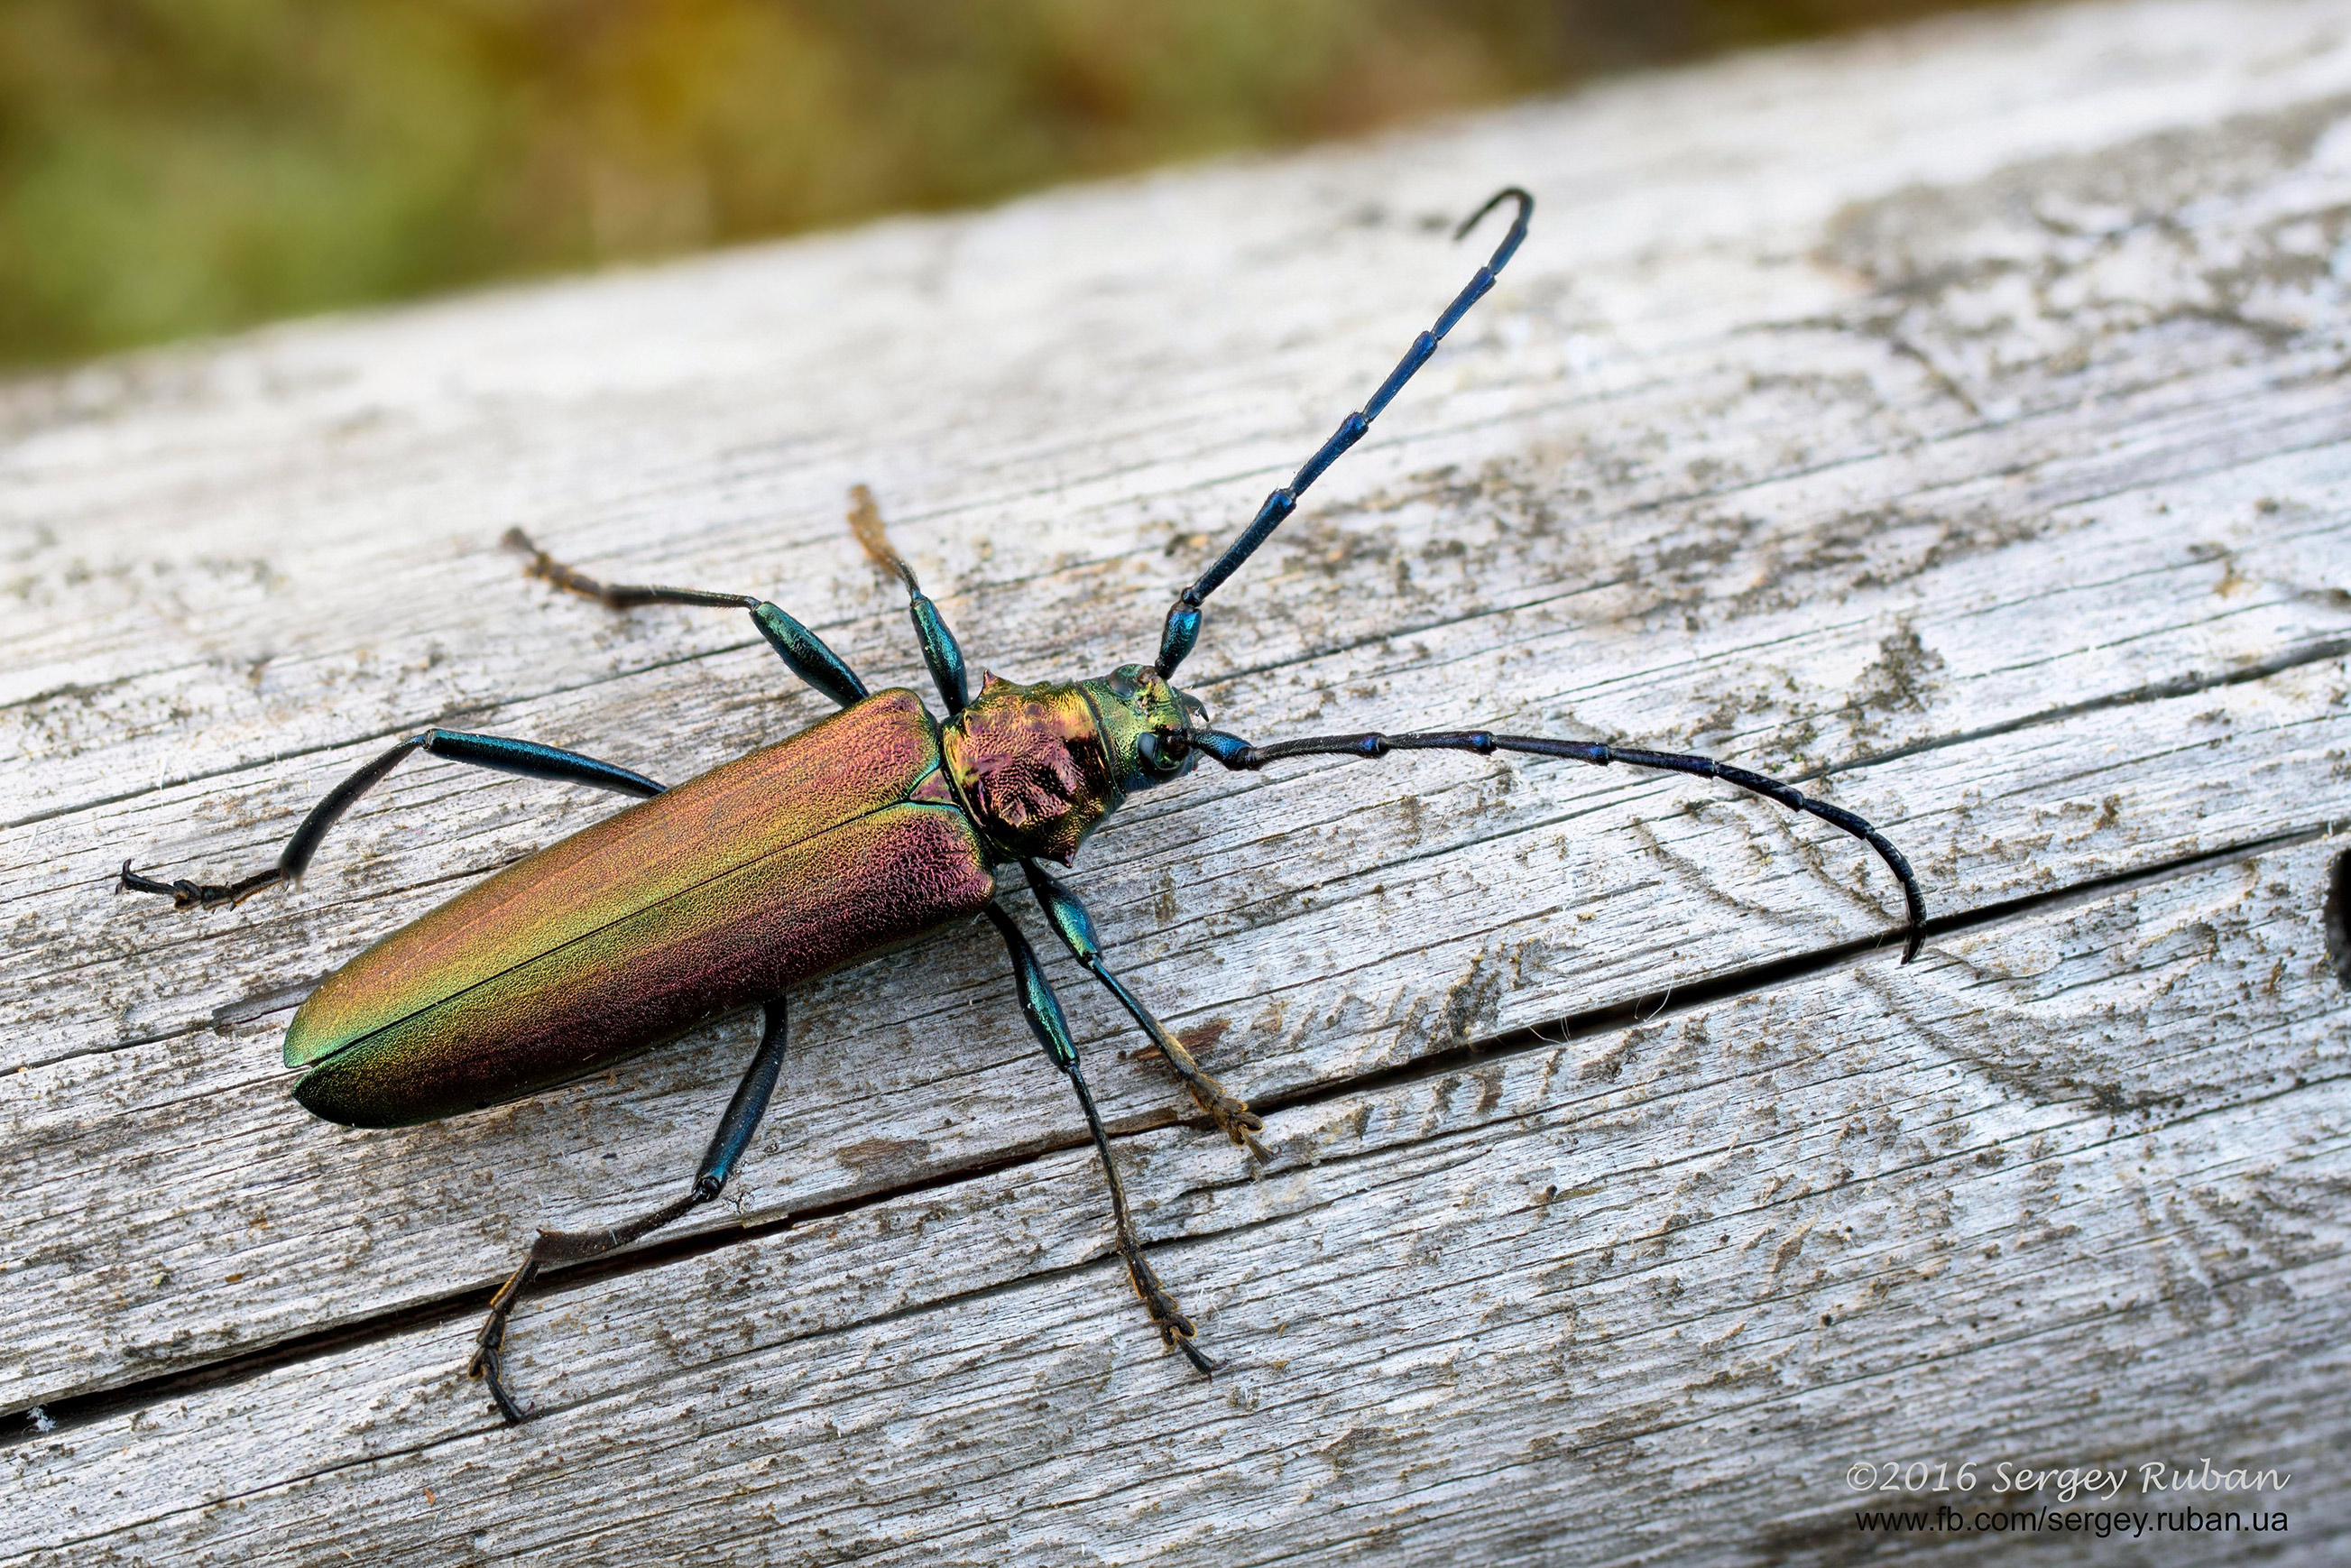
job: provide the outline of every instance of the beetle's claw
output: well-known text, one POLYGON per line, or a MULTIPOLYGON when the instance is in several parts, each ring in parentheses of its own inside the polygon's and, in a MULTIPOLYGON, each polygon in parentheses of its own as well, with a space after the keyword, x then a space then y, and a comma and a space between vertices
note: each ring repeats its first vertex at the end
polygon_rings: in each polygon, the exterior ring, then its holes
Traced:
POLYGON ((477 1335, 475 1349, 466 1366, 468 1377, 484 1379, 503 1418, 508 1426, 521 1424, 529 1415, 517 1401, 506 1383, 502 1350, 507 1322, 504 1312, 494 1312, 477 1335))
POLYGON ((485 1379, 504 1420, 510 1425, 520 1424, 529 1414, 517 1402, 506 1385, 502 1350, 512 1306, 539 1270, 539 1260, 535 1254, 525 1260, 494 1295, 485 1322, 476 1337, 475 1351, 467 1364, 467 1375, 485 1379))
POLYGON ((1127 1250, 1125 1256, 1133 1286, 1144 1304, 1165 1346, 1179 1350, 1202 1375, 1213 1375, 1222 1364, 1208 1356, 1193 1343, 1196 1327, 1181 1309, 1138 1251, 1127 1250))
POLYGON ((194 884, 185 882, 165 883, 136 873, 131 869, 132 861, 126 857, 119 873, 117 893, 132 892, 162 894, 173 897, 175 907, 185 909, 197 891, 194 884))
POLYGON ((1263 1118, 1250 1109, 1246 1102, 1228 1092, 1216 1078, 1196 1070, 1185 1082, 1196 1103, 1235 1145, 1246 1147, 1259 1161, 1270 1160, 1270 1155, 1252 1134, 1264 1129, 1263 1118))
POLYGON ((485 1329, 466 1371, 470 1377, 484 1378, 505 1423, 517 1426, 527 1419, 528 1414, 515 1399, 506 1385, 502 1359, 497 1346, 491 1343, 494 1333, 502 1339, 503 1323, 485 1329))

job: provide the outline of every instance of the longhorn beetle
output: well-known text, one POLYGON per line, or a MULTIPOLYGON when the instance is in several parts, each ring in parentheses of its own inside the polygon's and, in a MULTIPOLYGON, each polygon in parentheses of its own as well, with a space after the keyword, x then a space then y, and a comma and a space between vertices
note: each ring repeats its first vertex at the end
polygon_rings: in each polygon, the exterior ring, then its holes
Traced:
POLYGON ((762 1038, 686 1192, 671 1203, 594 1231, 541 1233, 492 1301, 469 1364, 508 1422, 524 1419, 501 1361, 509 1313, 541 1269, 620 1249, 720 1195, 767 1109, 783 1059, 789 988, 977 915, 992 923, 1007 946, 1027 1024, 1077 1096, 1105 1176, 1119 1254, 1159 1336, 1205 1375, 1217 1368, 1141 1250, 1109 1142, 1056 997, 1030 946, 997 898, 997 868, 1016 865, 1062 944, 1134 1019, 1213 1125, 1261 1158, 1261 1118, 1207 1073, 1108 967, 1087 910, 1040 862, 1070 862, 1091 831, 1134 793, 1186 775, 1202 757, 1238 771, 1311 754, 1377 758, 1404 750, 1499 751, 1684 773, 1722 781, 1821 819, 1869 845, 1898 878, 1907 905, 1907 963, 1921 940, 1924 898, 1905 857, 1865 820, 1759 774, 1695 756, 1477 730, 1315 737, 1259 746, 1211 727, 1203 704, 1169 685, 1200 634, 1204 603, 1293 512, 1301 495, 1359 439, 1502 271, 1526 236, 1533 199, 1515 186, 1497 193, 1457 230, 1458 240, 1504 202, 1516 213, 1497 249, 1359 410, 1349 415, 1168 612, 1155 661, 1076 683, 1017 684, 988 675, 973 696, 956 639, 887 538, 870 491, 853 490, 852 532, 878 567, 903 580, 923 655, 946 715, 936 722, 911 690, 873 692, 801 622, 756 595, 599 582, 511 533, 534 576, 619 610, 649 603, 744 609, 789 668, 842 710, 809 728, 670 789, 626 768, 527 740, 431 728, 402 741, 334 788, 301 822, 272 867, 226 884, 159 881, 121 867, 120 890, 171 895, 177 908, 228 906, 303 873, 328 831, 361 795, 418 751, 523 777, 598 786, 643 801, 524 859, 372 946, 328 978, 295 1014, 283 1046, 286 1064, 308 1068, 293 1093, 314 1114, 344 1124, 386 1128, 460 1114, 592 1072, 733 1010, 763 1008, 762 1038))

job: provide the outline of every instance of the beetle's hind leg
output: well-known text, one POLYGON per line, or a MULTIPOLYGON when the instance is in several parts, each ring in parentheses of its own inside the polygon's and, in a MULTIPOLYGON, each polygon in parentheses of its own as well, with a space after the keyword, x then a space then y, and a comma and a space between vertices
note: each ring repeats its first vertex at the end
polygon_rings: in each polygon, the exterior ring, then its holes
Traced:
POLYGON ((344 779, 308 813, 271 867, 228 884, 200 883, 183 879, 165 883, 133 873, 127 859, 119 875, 118 891, 172 895, 176 908, 232 906, 266 887, 299 877, 316 853, 325 835, 354 803, 409 756, 420 751, 500 772, 560 782, 582 783, 643 798, 662 794, 664 787, 641 774, 580 754, 514 738, 434 729, 402 741, 344 779))
POLYGON ((1111 1194, 1117 1249, 1128 1270, 1130 1281, 1165 1346, 1180 1351, 1203 1375, 1212 1375, 1220 1366, 1194 1343, 1196 1330, 1144 1257, 1107 1134, 1084 1079, 1060 1004, 1025 937, 1004 911, 991 903, 981 910, 1002 934, 1015 966, 1025 1019, 1050 1060, 1066 1074, 1079 1100, 1111 1194))
POLYGON ((467 1367, 469 1375, 484 1378, 502 1416, 509 1424, 521 1422, 528 1414, 514 1397, 506 1378, 503 1354, 509 1318, 520 1297, 546 1265, 585 1260, 622 1248, 718 1197, 765 1113, 778 1074, 787 1035, 785 1001, 780 997, 766 1003, 761 1040, 698 1167, 692 1190, 674 1202, 609 1227, 581 1232, 540 1231, 525 1260, 494 1296, 467 1367))

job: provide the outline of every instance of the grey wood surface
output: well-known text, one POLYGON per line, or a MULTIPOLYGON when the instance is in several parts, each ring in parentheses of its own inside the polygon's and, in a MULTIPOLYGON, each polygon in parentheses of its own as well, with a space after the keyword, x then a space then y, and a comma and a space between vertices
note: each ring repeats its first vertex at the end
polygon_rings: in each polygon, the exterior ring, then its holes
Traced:
POLYGON ((1355 147, 1168 174, 630 273, 282 329, 0 388, 0 1399, 9 1490, 0 1563, 1838 1563, 1930 1546, 1949 1560, 2327 1563, 2350 1549, 2351 1016, 2318 914, 2351 800, 2351 5, 2261 2, 2018 12, 1653 77, 1355 147), (1385 368, 1475 264, 1444 225, 1505 181, 1538 195, 1535 232, 1499 289, 1211 612, 1187 682, 1243 735, 1472 725, 1696 750, 1776 772, 1880 822, 1918 866, 1937 924, 1918 963, 1896 967, 1891 880, 1837 834, 1716 787, 1567 764, 1427 757, 1193 778, 1115 818, 1074 876, 1130 979, 1269 1120, 1263 1168, 1212 1134, 1073 966, 1052 960, 1162 1271, 1229 1369, 1207 1383, 1160 1348, 1122 1281, 1078 1111, 1022 1029, 996 938, 977 926, 827 980, 797 1000, 786 1082, 729 1204, 532 1296, 516 1320, 516 1381, 538 1417, 508 1429, 461 1370, 482 1303, 537 1228, 594 1224, 681 1191, 752 1039, 737 1019, 601 1078, 446 1124, 385 1134, 319 1124, 288 1100, 278 1037, 321 976, 473 878, 613 809, 611 797, 412 763, 355 811, 303 883, 211 915, 110 895, 115 865, 218 878, 265 864, 312 800, 391 738, 433 723, 538 737, 674 780, 821 716, 737 616, 661 608, 616 616, 525 580, 497 538, 517 525, 593 571, 764 592, 811 622, 877 686, 921 679, 899 596, 863 563, 841 520, 849 485, 869 482, 976 663, 1028 680, 1148 659, 1167 600, 1385 368), (1975 1464, 1969 1507, 2058 1502, 1993 1480, 1994 1466, 2199 1465, 2291 1476, 2226 1505, 2288 1517, 2283 1533, 1872 1536, 1855 1529, 1855 1463, 1975 1464))

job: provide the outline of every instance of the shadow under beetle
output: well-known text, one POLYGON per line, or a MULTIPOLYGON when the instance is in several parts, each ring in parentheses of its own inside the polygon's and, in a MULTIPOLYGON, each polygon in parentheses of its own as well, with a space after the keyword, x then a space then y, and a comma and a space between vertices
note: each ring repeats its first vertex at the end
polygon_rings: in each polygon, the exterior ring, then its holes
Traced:
POLYGON ((1924 900, 1905 857, 1866 821, 1763 776, 1698 757, 1478 730, 1307 737, 1258 746, 1210 727, 1204 706, 1168 684, 1199 636, 1203 604, 1294 510, 1300 496, 1363 434, 1500 273, 1526 235, 1532 197, 1506 187, 1459 226, 1457 239, 1505 201, 1517 211, 1499 247, 1358 412, 1351 413, 1168 612, 1156 661, 1092 680, 1021 685, 988 675, 973 696, 956 640, 886 538, 872 496, 860 486, 850 521, 865 551, 905 583, 917 639, 947 716, 936 723, 910 690, 872 693, 820 639, 779 607, 751 595, 597 582, 509 532, 534 575, 619 609, 654 603, 745 609, 789 668, 843 711, 672 789, 613 764, 524 740, 431 729, 400 743, 337 786, 302 821, 273 867, 226 885, 153 880, 122 866, 120 889, 171 895, 178 908, 225 906, 300 874, 338 818, 405 758, 418 751, 525 777, 594 785, 644 801, 511 865, 373 946, 328 978, 296 1013, 283 1047, 286 1064, 308 1068, 294 1096, 317 1116, 358 1127, 406 1125, 475 1110, 592 1072, 727 1012, 762 1006, 763 1036, 685 1194, 668 1205, 595 1231, 543 1232, 493 1300, 471 1363, 508 1422, 525 1417, 507 1384, 501 1356, 509 1313, 542 1266, 587 1259, 628 1244, 719 1195, 766 1111, 783 1060, 788 988, 978 914, 1007 944, 1027 1023, 1077 1095, 1109 1186, 1118 1251, 1160 1337, 1205 1375, 1217 1369, 1140 1249, 1109 1143, 1054 992, 1016 923, 997 903, 996 867, 1016 863, 1061 940, 1144 1030, 1213 1125, 1261 1157, 1259 1117, 1208 1074, 1108 967, 1086 909, 1040 862, 1070 862, 1091 830, 1134 792, 1183 776, 1204 756, 1231 770, 1323 753, 1377 759, 1397 750, 1501 751, 1679 772, 1723 781, 1814 816, 1868 843, 1899 878, 1907 908, 1907 963, 1921 940, 1924 900))

